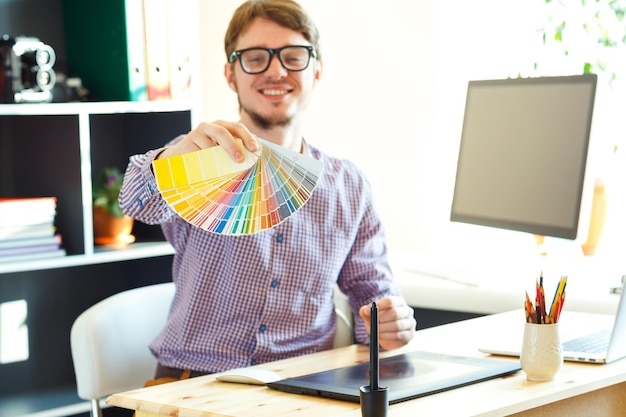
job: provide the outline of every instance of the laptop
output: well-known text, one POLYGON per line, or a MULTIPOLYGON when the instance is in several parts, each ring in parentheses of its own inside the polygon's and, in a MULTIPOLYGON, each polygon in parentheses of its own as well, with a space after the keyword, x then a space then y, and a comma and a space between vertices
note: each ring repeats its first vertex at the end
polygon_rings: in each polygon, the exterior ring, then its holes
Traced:
MULTIPOLYGON (((582 335, 569 339, 562 339, 567 327, 561 327, 562 345, 565 360, 570 361, 596 363, 609 363, 626 356, 626 303, 622 291, 615 318, 609 326, 596 325, 593 321, 586 323, 564 323, 567 313, 562 314, 561 325, 578 326, 585 325, 589 328, 582 330, 582 335)), ((502 335, 497 341, 490 341, 490 345, 480 348, 479 351, 495 355, 520 356, 523 332, 517 330, 515 335, 502 335)), ((577 329, 577 333, 581 333, 581 329, 577 329)))
MULTIPOLYGON (((392 404, 495 378, 517 372, 520 368, 519 361, 480 357, 463 357, 423 351, 415 351, 380 359, 379 374, 380 385, 389 387, 389 403, 392 404)), ((268 387, 285 392, 323 397, 360 403, 360 386, 369 385, 369 362, 344 367, 268 383, 268 387)))

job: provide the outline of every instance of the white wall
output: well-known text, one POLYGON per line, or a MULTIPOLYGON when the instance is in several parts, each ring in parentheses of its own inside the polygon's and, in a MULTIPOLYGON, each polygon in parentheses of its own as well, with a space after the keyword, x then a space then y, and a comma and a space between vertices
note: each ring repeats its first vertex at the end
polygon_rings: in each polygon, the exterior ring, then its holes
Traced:
MULTIPOLYGON (((395 247, 412 248, 418 245, 419 189, 427 176, 419 159, 432 127, 434 102, 433 67, 433 15, 430 1, 396 0, 383 2, 370 0, 302 0, 303 4, 315 20, 320 30, 324 61, 324 75, 308 112, 306 135, 308 141, 335 155, 352 159, 365 171, 373 185, 379 206, 387 226, 391 244, 395 247)), ((232 12, 241 2, 237 0, 200 0, 200 23, 202 58, 202 114, 205 120, 238 118, 236 98, 226 85, 222 75, 225 58, 223 50, 223 34, 232 12)))
POLYGON ((309 113, 309 138, 334 154, 353 160, 365 171, 374 188, 377 203, 387 227, 390 243, 393 249, 417 248, 420 243, 420 224, 425 215, 422 193, 428 174, 422 160, 433 126, 432 110, 435 98, 434 71, 433 10, 431 1, 396 0, 388 1, 363 0, 321 1, 303 1, 318 23, 322 36, 325 64, 325 74, 309 113))
MULTIPOLYGON (((308 113, 307 140, 335 155, 352 159, 365 171, 373 185, 379 207, 388 231, 392 251, 442 252, 501 251, 503 238, 520 245, 533 245, 528 236, 502 231, 449 223, 449 215, 467 81, 471 79, 500 78, 530 71, 538 43, 537 32, 540 1, 508 0, 449 0, 445 2, 430 0, 301 0, 320 28, 324 60, 324 74, 308 113)), ((233 10, 240 4, 240 0, 200 0, 202 118, 206 120, 238 118, 236 97, 227 87, 223 77, 223 35, 233 10)))

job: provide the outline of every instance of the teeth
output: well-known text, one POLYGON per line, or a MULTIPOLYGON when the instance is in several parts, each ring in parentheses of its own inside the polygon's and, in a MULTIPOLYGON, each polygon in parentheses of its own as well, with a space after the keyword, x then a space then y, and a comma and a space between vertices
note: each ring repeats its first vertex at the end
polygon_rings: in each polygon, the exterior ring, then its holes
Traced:
POLYGON ((262 93, 266 95, 280 95, 287 94, 287 90, 281 89, 265 89, 267 90, 262 90, 262 93))

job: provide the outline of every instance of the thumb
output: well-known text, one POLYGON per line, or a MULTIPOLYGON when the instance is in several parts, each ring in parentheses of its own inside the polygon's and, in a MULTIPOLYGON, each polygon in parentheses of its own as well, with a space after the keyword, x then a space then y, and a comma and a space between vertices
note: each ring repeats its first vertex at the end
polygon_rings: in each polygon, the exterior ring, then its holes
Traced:
POLYGON ((365 306, 361 306, 359 310, 359 315, 363 320, 367 320, 370 318, 371 310, 369 305, 363 305, 365 306))
POLYGON ((371 311, 369 305, 364 305, 366 306, 361 306, 359 310, 359 314, 360 318, 364 321, 365 326, 369 334, 371 311))

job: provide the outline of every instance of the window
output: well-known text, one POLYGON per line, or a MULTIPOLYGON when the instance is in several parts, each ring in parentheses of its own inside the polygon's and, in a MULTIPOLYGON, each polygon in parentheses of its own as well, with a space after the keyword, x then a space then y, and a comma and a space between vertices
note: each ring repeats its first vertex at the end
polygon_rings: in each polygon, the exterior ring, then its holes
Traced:
POLYGON ((24 299, 6 302, 0 304, 0 364, 4 364, 27 360, 29 356, 28 329, 26 322, 27 318, 27 304, 24 299))

